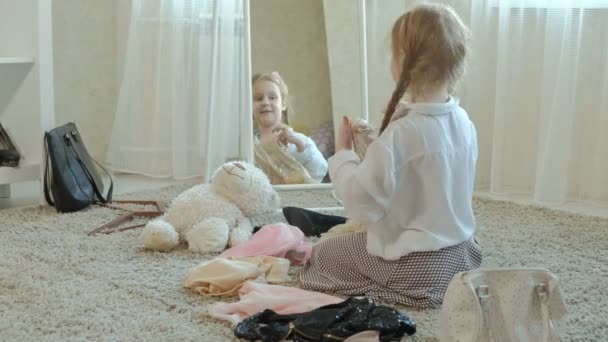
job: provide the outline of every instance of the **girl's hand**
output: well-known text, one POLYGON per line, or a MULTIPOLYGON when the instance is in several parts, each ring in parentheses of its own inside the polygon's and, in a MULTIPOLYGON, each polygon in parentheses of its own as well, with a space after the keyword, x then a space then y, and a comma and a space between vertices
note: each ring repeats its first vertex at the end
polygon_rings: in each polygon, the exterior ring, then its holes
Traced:
POLYGON ((352 150, 352 142, 353 138, 351 128, 351 123, 349 117, 343 116, 342 120, 339 127, 337 136, 336 145, 336 152, 343 150, 352 150))
POLYGON ((260 135, 260 142, 265 144, 270 143, 276 143, 280 141, 280 132, 278 131, 273 131, 273 132, 265 134, 260 135))
POLYGON ((298 151, 298 152, 302 152, 305 146, 305 141, 298 136, 292 128, 284 124, 280 124, 275 130, 278 134, 278 141, 284 145, 291 143, 295 145, 298 151))
POLYGON ((366 131, 368 132, 373 130, 365 120, 361 119, 357 119, 353 121, 352 120, 350 125, 352 134, 353 133, 358 133, 366 131))

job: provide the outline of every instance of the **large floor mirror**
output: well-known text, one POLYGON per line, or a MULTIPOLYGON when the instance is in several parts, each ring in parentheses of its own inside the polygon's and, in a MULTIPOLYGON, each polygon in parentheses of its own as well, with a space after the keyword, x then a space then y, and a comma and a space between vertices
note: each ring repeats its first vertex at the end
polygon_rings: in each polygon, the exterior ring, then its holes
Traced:
POLYGON ((277 190, 330 189, 331 185, 327 172, 327 160, 334 152, 335 128, 342 115, 369 120, 365 5, 365 1, 337 0, 244 0, 245 64, 245 80, 249 80, 247 92, 251 93, 251 100, 246 103, 243 115, 247 116, 241 129, 245 144, 249 143, 247 158, 267 173, 277 190))

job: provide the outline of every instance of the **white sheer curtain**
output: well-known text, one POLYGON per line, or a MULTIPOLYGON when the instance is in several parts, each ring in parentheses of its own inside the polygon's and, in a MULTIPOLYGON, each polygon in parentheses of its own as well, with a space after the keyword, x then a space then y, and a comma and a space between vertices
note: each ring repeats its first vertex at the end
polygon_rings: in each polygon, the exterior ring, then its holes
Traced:
MULTIPOLYGON (((478 188, 488 188, 492 193, 529 195, 538 202, 552 204, 574 201, 589 202, 598 205, 608 205, 608 0, 479 0, 459 1, 443 1, 455 7, 472 30, 472 53, 467 73, 460 87, 461 102, 475 122, 478 130, 480 154, 476 182, 478 188)), ((370 105, 373 112, 384 104, 393 87, 386 71, 388 67, 388 31, 395 17, 415 1, 368 1, 368 31, 370 62, 370 105)), ((372 115, 372 122, 378 122, 378 116, 372 115)))
POLYGON ((243 102, 251 100, 245 96, 243 75, 242 0, 133 0, 132 12, 123 79, 107 159, 108 165, 112 170, 161 177, 186 178, 205 175, 208 164, 212 170, 228 159, 238 158, 243 155, 240 150, 239 131, 243 102))

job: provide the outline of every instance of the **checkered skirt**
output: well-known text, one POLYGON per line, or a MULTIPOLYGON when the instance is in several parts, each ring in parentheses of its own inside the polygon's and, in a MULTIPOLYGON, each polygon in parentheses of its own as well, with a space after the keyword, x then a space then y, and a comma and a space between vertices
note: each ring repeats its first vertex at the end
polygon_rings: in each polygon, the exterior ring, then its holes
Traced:
POLYGON ((366 249, 367 233, 355 233, 335 237, 322 241, 314 246, 312 256, 308 263, 302 268, 300 276, 302 288, 315 291, 332 292, 353 296, 364 295, 379 301, 417 307, 436 307, 441 305, 444 294, 451 279, 456 273, 480 267, 482 259, 480 246, 473 239, 435 251, 411 253, 396 260, 388 260, 369 254, 366 249))

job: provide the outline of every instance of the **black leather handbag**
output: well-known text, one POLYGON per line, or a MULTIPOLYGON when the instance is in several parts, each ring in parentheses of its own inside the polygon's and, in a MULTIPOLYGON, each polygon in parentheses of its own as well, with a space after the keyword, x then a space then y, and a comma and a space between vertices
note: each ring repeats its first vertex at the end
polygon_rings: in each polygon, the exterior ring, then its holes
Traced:
POLYGON ((90 156, 74 123, 69 123, 44 133, 45 158, 44 181, 44 192, 47 203, 52 206, 59 212, 74 212, 85 208, 98 201, 103 203, 112 202, 113 181, 108 171, 99 164, 90 156), (103 195, 104 185, 94 163, 100 166, 110 178, 110 186, 105 197, 103 195))
POLYGON ((17 148, 13 142, 10 136, 0 123, 0 167, 18 167, 20 162, 21 156, 17 148))

